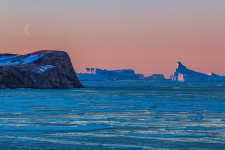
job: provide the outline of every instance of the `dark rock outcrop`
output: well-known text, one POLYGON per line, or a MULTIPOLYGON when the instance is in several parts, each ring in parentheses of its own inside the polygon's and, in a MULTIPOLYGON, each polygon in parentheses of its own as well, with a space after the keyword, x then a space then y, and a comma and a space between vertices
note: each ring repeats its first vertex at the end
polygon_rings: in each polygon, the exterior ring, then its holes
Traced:
POLYGON ((5 88, 9 88, 13 89, 16 88, 23 88, 46 89, 70 88, 81 88, 82 86, 74 70, 70 59, 68 54, 64 51, 60 51, 42 50, 44 51, 39 51, 25 55, 4 54, 0 54, 0 88, 4 89, 5 88))

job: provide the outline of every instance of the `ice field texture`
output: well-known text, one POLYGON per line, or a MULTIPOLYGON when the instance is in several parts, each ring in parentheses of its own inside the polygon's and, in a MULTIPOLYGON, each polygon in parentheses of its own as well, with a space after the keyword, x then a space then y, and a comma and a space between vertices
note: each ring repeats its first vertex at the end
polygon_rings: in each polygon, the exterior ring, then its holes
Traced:
POLYGON ((203 149, 225 149, 225 87, 219 84, 213 86, 209 85, 189 85, 167 81, 163 82, 137 81, 100 81, 90 82, 81 83, 86 87, 81 89, 51 90, 36 90, 30 89, 0 90, 0 149, 85 149, 174 149, 203 149))

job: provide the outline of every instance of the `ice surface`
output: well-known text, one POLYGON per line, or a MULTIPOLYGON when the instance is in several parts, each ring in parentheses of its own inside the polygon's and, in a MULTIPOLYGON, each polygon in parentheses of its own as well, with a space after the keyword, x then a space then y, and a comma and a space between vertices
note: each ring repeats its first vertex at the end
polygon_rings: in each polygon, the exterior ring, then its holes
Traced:
POLYGON ((87 81, 81 82, 86 88, 78 89, 54 90, 34 90, 30 89, 0 90, 0 147, 3 149, 32 149, 36 147, 40 149, 136 149, 224 149, 225 145, 225 86, 220 83, 216 86, 213 86, 208 83, 190 84, 168 80, 163 81, 87 81))
POLYGON ((123 146, 116 146, 115 149, 143 149, 143 147, 137 147, 123 146))

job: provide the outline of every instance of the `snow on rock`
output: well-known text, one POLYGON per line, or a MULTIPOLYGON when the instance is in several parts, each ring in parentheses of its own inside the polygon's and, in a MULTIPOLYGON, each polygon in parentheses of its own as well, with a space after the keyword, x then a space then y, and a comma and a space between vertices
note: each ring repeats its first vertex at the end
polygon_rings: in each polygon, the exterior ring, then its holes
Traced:
POLYGON ((17 55, 1 55, 0 53, 0 60, 4 60, 13 58, 19 56, 17 55))
POLYGON ((172 76, 171 74, 171 79, 176 81, 189 82, 225 82, 225 76, 221 76, 214 73, 208 74, 209 75, 202 73, 198 72, 188 69, 180 62, 178 62, 176 70, 172 76))
POLYGON ((60 51, 42 50, 44 51, 39 51, 25 55, 4 54, 0 54, 0 88, 71 88, 82 87, 82 86, 74 70, 70 59, 68 54, 64 51, 60 51))
POLYGON ((36 54, 37 55, 32 55, 28 56, 23 59, 22 59, 21 63, 30 63, 38 59, 44 55, 43 53, 42 53, 38 55, 36 54))
POLYGON ((47 65, 45 66, 41 66, 37 69, 39 69, 39 71, 44 72, 48 69, 56 67, 52 65, 47 65))
POLYGON ((16 65, 26 63, 31 63, 37 60, 43 56, 44 56, 45 53, 41 52, 39 53, 33 53, 25 55, 7 55, 1 54, 0 57, 0 66, 12 65, 16 65))

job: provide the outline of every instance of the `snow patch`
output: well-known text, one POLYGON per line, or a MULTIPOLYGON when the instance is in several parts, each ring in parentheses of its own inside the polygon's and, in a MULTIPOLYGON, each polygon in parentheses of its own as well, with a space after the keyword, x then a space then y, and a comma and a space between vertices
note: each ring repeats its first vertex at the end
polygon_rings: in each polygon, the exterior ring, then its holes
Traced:
POLYGON ((33 54, 22 56, 24 55, 18 55, 8 56, 4 56, 0 57, 0 66, 11 65, 16 65, 26 63, 31 63, 37 60, 41 57, 44 56, 44 53, 39 53, 37 54, 33 54))
POLYGON ((12 56, 0 56, 0 61, 3 60, 10 59, 18 56, 19 55, 14 55, 12 56))
POLYGON ((45 65, 47 66, 42 66, 38 68, 40 72, 44 72, 48 69, 53 68, 56 66, 50 65, 45 65))
POLYGON ((11 60, 7 60, 7 61, 0 62, 0 66, 11 65, 16 65, 21 63, 18 61, 12 62, 11 60))
POLYGON ((25 63, 30 63, 38 59, 44 55, 31 55, 29 56, 28 56, 24 59, 22 60, 24 64, 25 63))

